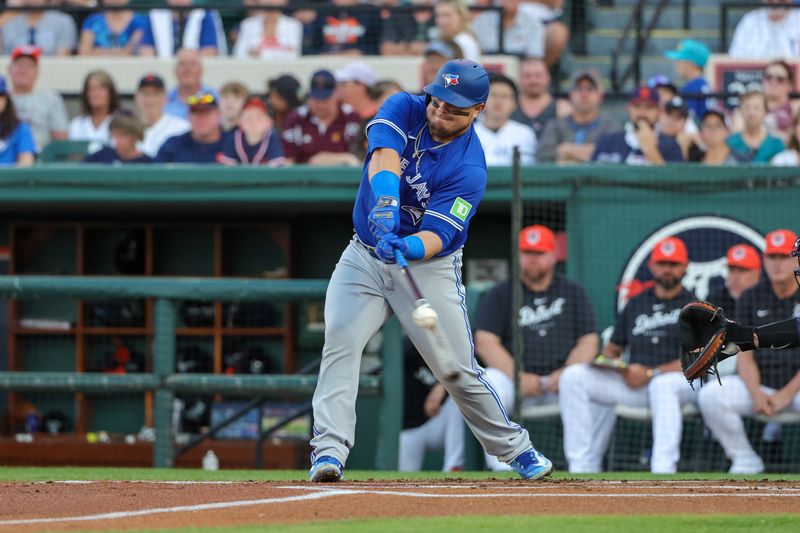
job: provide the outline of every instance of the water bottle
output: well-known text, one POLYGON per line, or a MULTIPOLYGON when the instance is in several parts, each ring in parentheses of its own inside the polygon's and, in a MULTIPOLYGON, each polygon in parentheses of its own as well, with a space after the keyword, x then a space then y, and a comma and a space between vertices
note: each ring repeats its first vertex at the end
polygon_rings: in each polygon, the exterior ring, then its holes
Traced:
POLYGON ((202 469, 209 471, 215 471, 219 469, 219 460, 213 450, 208 450, 203 457, 202 462, 202 469))

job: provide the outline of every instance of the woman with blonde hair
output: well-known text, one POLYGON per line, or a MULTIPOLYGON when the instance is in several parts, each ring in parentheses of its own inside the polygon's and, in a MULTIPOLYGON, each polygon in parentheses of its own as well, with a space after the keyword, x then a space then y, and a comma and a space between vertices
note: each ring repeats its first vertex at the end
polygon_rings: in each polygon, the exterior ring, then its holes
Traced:
POLYGON ((81 103, 82 115, 73 118, 69 125, 68 136, 69 140, 81 140, 106 144, 110 141, 109 126, 113 114, 120 108, 120 99, 113 80, 107 72, 102 70, 95 70, 86 75, 81 96, 81 103))
POLYGON ((461 48, 464 58, 480 62, 481 51, 480 46, 470 26, 471 16, 468 6, 464 0, 437 0, 434 9, 435 22, 436 26, 433 30, 433 38, 441 40, 452 40, 461 48))

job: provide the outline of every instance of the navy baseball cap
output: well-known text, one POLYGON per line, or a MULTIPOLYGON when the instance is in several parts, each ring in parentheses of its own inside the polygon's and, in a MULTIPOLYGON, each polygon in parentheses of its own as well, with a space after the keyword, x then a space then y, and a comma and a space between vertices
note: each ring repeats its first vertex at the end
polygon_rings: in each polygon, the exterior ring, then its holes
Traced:
POLYGON ((321 100, 329 99, 334 93, 336 86, 336 80, 332 72, 328 70, 318 70, 312 75, 310 85, 309 98, 321 100))
POLYGON ((659 102, 657 93, 655 90, 645 86, 641 86, 636 88, 628 102, 631 105, 635 105, 641 103, 648 103, 657 106, 659 102))
POLYGON ((687 117, 689 112, 687 102, 680 96, 675 96, 664 104, 664 109, 668 112, 672 111, 676 111, 684 117, 687 117))
POLYGON ((165 85, 162 78, 154 74, 148 74, 140 79, 138 86, 138 90, 149 87, 163 90, 165 89, 165 85))

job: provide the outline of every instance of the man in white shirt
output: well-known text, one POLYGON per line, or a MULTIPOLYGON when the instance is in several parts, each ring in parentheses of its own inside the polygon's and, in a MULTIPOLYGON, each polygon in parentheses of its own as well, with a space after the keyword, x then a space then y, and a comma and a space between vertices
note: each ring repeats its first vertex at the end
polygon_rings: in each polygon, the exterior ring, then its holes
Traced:
POLYGON ((800 9, 794 9, 778 6, 786 6, 794 4, 793 0, 762 0, 768 7, 754 10, 747 13, 736 26, 729 50, 729 56, 737 58, 755 58, 772 59, 777 57, 790 58, 800 56, 800 9))
POLYGON ((473 21, 473 28, 484 53, 500 53, 500 24, 504 26, 503 39, 503 52, 507 54, 513 54, 525 57, 545 57, 545 28, 540 19, 519 9, 520 0, 502 0, 499 4, 502 9, 502 20, 500 11, 486 11, 476 17, 473 21))
POLYGON ((39 48, 31 46, 22 46, 14 49, 11 55, 11 62, 8 67, 11 89, 10 93, 19 118, 27 123, 31 128, 39 151, 53 140, 62 140, 67 139, 68 117, 63 99, 60 94, 52 90, 34 89, 39 73, 39 58, 42 52, 39 48))
POLYGON ((163 109, 167 98, 164 81, 158 76, 153 74, 148 74, 140 80, 135 97, 135 102, 140 116, 146 127, 144 137, 138 148, 143 153, 154 158, 163 143, 171 137, 185 133, 191 129, 190 123, 186 120, 176 116, 164 113, 163 109))
POLYGON ((532 128, 515 121, 509 119, 516 108, 518 93, 517 87, 511 79, 503 75, 492 73, 488 76, 490 80, 490 90, 485 109, 481 116, 481 120, 475 122, 474 126, 483 147, 485 154, 487 166, 511 166, 513 162, 513 147, 518 146, 520 151, 521 163, 526 166, 534 163, 537 146, 537 138, 532 128))

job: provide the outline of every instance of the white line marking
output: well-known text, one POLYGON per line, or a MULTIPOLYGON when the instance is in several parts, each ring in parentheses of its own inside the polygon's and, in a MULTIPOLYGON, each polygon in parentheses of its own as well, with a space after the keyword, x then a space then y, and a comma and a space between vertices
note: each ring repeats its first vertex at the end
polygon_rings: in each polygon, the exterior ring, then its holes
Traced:
MULTIPOLYGON (((800 494, 772 493, 755 494, 751 493, 676 493, 672 494, 654 493, 565 493, 561 492, 549 493, 508 494, 498 493, 464 494, 436 494, 421 492, 417 492, 382 490, 354 490, 343 492, 343 494, 362 494, 430 498, 527 498, 550 497, 575 497, 596 498, 619 497, 637 498, 688 497, 692 498, 703 497, 763 497, 768 496, 791 497, 800 497, 800 494)), ((331 491, 338 490, 318 487, 313 488, 296 486, 278 487, 282 489, 331 491)))
POLYGON ((212 503, 140 510, 136 511, 126 511, 69 517, 21 519, 0 521, 0 526, 53 523, 80 521, 90 521, 109 520, 157 514, 200 511, 259 505, 321 499, 351 493, 351 491, 343 490, 327 490, 319 492, 300 496, 287 497, 212 503))

